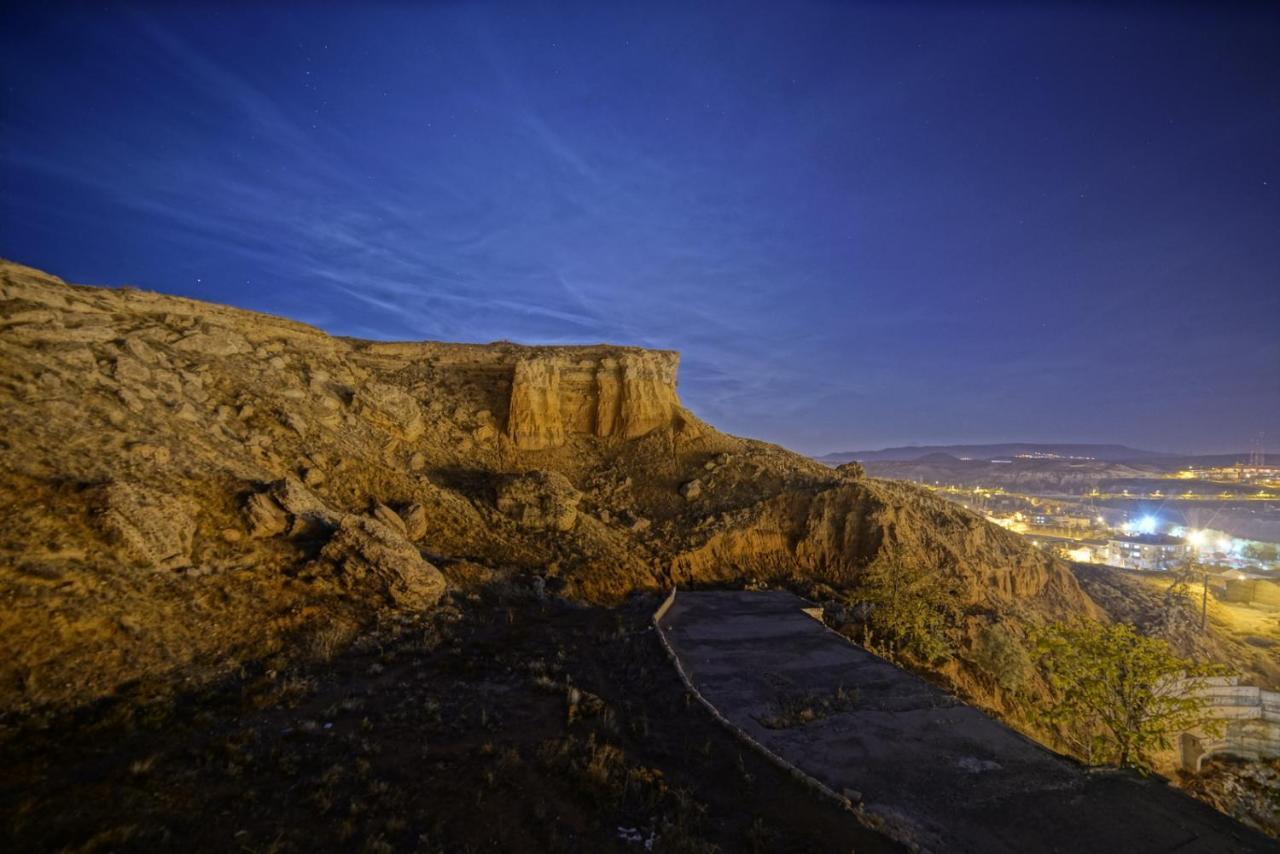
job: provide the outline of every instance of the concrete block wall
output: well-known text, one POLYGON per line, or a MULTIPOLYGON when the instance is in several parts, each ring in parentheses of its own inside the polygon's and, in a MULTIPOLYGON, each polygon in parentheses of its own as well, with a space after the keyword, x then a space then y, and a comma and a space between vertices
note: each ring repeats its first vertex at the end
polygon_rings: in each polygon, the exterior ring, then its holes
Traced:
POLYGON ((1255 603, 1271 605, 1280 605, 1280 584, 1263 579, 1227 579, 1225 586, 1224 597, 1227 601, 1242 603, 1255 603))
POLYGON ((1208 699, 1207 715, 1212 719, 1227 722, 1222 737, 1211 738, 1198 733, 1184 733, 1180 740, 1182 765, 1189 770, 1198 771, 1205 756, 1221 753, 1251 759, 1280 758, 1280 693, 1263 690, 1255 686, 1241 686, 1235 676, 1207 680, 1201 687, 1188 689, 1208 699))

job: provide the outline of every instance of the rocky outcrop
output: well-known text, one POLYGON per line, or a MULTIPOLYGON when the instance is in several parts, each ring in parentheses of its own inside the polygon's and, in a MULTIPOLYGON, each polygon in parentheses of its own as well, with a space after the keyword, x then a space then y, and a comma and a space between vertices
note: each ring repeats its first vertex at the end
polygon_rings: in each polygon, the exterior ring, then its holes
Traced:
POLYGON ((632 439, 673 423, 681 409, 676 390, 678 354, 667 351, 618 350, 596 353, 593 358, 577 358, 559 353, 539 354, 520 359, 513 368, 507 430, 508 437, 522 450, 544 450, 563 446, 567 435, 575 433, 603 438, 632 439))
MULTIPOLYGON (((601 366, 607 371, 616 375, 621 389, 618 399, 616 418, 601 419, 597 423, 596 435, 603 437, 618 435, 624 438, 634 438, 671 423, 680 406, 676 393, 676 379, 678 364, 678 355, 674 353, 646 352, 624 353, 615 366, 609 359, 601 366), (611 429, 600 429, 606 423, 611 429)), ((600 393, 596 404, 599 412, 612 411, 614 404, 611 398, 600 393)))
POLYGON ((496 502, 498 510, 525 528, 539 530, 567 531, 573 528, 577 521, 581 495, 564 476, 555 472, 534 471, 521 475, 507 478, 499 487, 496 502))
POLYGON ((561 368, 564 360, 550 357, 520 359, 516 364, 513 374, 507 433, 516 446, 524 450, 540 450, 559 447, 565 443, 565 428, 561 407, 561 368))
POLYGON ((266 491, 255 493, 246 501, 245 510, 250 536, 258 539, 283 534, 291 536, 311 535, 331 529, 337 522, 337 515, 294 476, 290 475, 271 484, 266 491))
POLYGON ((361 597, 379 593, 390 603, 400 607, 418 610, 434 606, 445 592, 446 584, 439 570, 425 560, 414 546, 405 539, 404 534, 378 518, 349 514, 342 518, 333 536, 323 548, 318 559, 308 566, 305 575, 330 581, 345 591, 361 597))
POLYGON ((125 482, 112 482, 96 488, 91 499, 96 505, 96 521, 101 531, 110 542, 119 548, 125 560, 141 566, 160 569, 184 567, 190 563, 194 524, 182 502, 172 497, 125 482))
POLYGON ((803 579, 841 588, 856 583, 860 573, 872 565, 928 567, 949 577, 959 598, 958 605, 982 609, 1030 606, 1043 615, 1059 618, 1103 616, 1075 581, 1067 564, 1027 545, 1019 536, 991 524, 964 509, 907 486, 888 482, 853 480, 810 491, 785 491, 705 527, 672 560, 671 573, 674 583, 687 585, 745 577, 803 579))
POLYGON ((422 411, 417 401, 402 389, 380 383, 370 382, 362 385, 353 397, 353 407, 356 413, 373 425, 406 442, 413 442, 423 434, 425 427, 422 411))
POLYGON ((839 473, 843 476, 850 479, 860 479, 866 476, 865 469, 862 464, 856 461, 851 461, 835 467, 835 471, 839 473))

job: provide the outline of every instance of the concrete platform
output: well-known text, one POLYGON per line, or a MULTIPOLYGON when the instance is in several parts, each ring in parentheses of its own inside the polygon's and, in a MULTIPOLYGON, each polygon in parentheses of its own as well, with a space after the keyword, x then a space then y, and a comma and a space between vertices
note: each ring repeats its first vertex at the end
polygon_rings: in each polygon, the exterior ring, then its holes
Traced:
POLYGON ((836 793, 858 792, 866 812, 882 820, 895 837, 926 850, 968 852, 1235 852, 1280 850, 1278 844, 1158 781, 1119 771, 1091 771, 1043 748, 976 709, 850 643, 801 611, 808 603, 786 592, 681 592, 657 624, 692 685, 734 727, 836 793), (785 699, 814 695, 831 697, 840 688, 857 693, 848 708, 824 719, 778 730, 760 723, 775 718, 785 699))

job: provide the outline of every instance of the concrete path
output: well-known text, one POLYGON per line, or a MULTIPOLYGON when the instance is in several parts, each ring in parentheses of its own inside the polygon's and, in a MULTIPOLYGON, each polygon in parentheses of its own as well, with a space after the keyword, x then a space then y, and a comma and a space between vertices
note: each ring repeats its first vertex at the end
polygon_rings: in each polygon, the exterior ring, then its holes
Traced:
POLYGON ((730 724, 837 793, 860 793, 865 812, 882 819, 893 836, 927 850, 977 852, 1232 852, 1280 850, 1279 845, 1160 782, 1125 772, 1091 771, 1046 750, 968 705, 853 645, 801 611, 809 604, 786 592, 681 592, 658 625, 693 686, 730 724), (820 720, 778 728, 764 726, 798 698, 835 698, 839 689, 855 693, 845 709, 820 720))

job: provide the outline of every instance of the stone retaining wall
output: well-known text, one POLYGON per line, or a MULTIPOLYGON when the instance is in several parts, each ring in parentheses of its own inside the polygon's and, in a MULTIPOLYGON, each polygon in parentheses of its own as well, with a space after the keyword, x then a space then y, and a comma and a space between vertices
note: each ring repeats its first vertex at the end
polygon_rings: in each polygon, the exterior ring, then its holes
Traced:
POLYGON ((1227 754, 1253 760, 1280 757, 1280 693, 1263 690, 1255 686, 1239 685, 1239 676, 1209 678, 1191 692, 1208 699, 1207 715, 1210 719, 1227 722, 1222 736, 1211 737, 1198 733, 1184 733, 1180 739, 1181 761, 1184 768, 1198 772, 1204 757, 1216 754, 1227 754))

